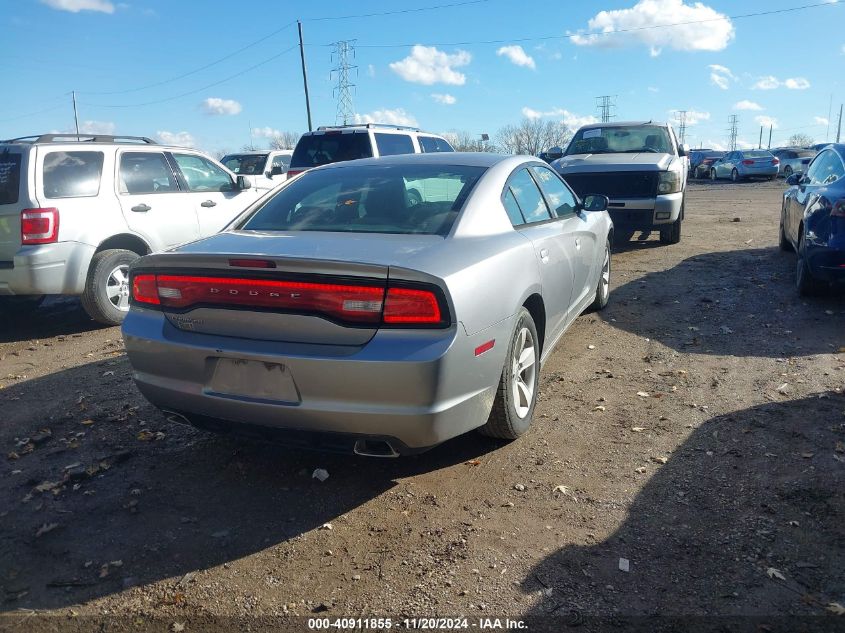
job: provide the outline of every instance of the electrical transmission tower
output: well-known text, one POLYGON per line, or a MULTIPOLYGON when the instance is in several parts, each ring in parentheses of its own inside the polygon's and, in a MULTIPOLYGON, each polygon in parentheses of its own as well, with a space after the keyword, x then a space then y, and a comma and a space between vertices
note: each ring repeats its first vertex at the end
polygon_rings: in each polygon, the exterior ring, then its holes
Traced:
POLYGON ((681 144, 685 143, 686 124, 687 118, 687 111, 685 110, 675 112, 678 123, 678 133, 679 141, 681 144))
POLYGON ((611 121, 616 115, 616 97, 609 95, 596 97, 597 109, 599 111, 601 122, 604 123, 611 121))
POLYGON ((730 124, 729 133, 729 151, 736 151, 737 147, 738 121, 738 115, 731 115, 729 120, 730 124))
POLYGON ((350 81, 351 70, 357 70, 357 65, 350 63, 355 56, 355 40, 343 40, 334 43, 332 56, 336 61, 337 65, 331 70, 331 74, 336 76, 336 82, 334 93, 337 99, 336 123, 346 125, 352 123, 354 116, 354 110, 352 100, 352 92, 355 84, 350 81))

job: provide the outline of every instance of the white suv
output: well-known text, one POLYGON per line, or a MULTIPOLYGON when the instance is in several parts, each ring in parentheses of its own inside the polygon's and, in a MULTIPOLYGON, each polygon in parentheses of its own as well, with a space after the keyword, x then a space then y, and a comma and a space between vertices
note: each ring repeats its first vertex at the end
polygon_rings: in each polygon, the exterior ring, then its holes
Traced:
POLYGON ((201 152, 179 147, 166 147, 144 137, 128 137, 49 134, 0 142, 0 308, 34 306, 46 294, 81 295, 83 307, 93 319, 106 324, 120 324, 128 310, 128 268, 137 257, 218 232, 258 196, 246 179, 235 175, 201 152))
POLYGON ((246 177, 251 183, 254 188, 266 191, 274 188, 286 180, 286 174, 291 162, 292 150, 248 150, 240 152, 228 154, 219 160, 224 166, 237 175, 246 177))
POLYGON ((455 151, 443 137, 423 132, 416 128, 384 124, 369 123, 364 124, 337 126, 323 126, 314 131, 303 134, 300 138, 293 153, 288 174, 288 179, 308 169, 326 164, 357 159, 393 155, 419 153, 446 152, 455 151))

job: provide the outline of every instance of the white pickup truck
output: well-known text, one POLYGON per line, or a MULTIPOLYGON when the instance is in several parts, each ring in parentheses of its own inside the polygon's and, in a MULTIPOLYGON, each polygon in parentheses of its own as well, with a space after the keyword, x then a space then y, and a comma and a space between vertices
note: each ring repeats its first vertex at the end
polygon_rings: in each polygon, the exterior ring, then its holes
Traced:
POLYGON ((578 129, 563 155, 550 163, 582 199, 589 194, 602 194, 610 199, 608 210, 613 221, 616 240, 627 241, 638 231, 645 233, 658 230, 661 243, 674 244, 680 242, 688 168, 687 147, 679 143, 671 126, 665 123, 648 122, 620 122, 591 124, 578 129))

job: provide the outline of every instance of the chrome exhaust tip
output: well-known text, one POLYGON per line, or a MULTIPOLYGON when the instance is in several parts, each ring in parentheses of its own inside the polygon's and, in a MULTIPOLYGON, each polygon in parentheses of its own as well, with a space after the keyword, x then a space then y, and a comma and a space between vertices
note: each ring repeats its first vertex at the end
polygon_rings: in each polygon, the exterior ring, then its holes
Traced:
POLYGON ((400 456, 390 443, 384 440, 360 439, 355 442, 353 450, 354 454, 367 457, 396 458, 400 456))

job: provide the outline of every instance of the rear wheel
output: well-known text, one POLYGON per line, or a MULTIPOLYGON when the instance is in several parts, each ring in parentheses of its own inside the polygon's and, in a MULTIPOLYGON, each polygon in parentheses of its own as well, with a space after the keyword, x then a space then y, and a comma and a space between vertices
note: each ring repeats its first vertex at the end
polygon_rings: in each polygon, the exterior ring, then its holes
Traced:
POLYGON ((528 310, 522 307, 518 316, 516 326, 509 345, 495 400, 488 421, 479 430, 482 434, 502 439, 516 439, 527 431, 532 421, 538 391, 540 351, 535 323, 528 310))
POLYGON ((740 178, 737 170, 734 168, 731 173, 731 180, 734 182, 739 182, 740 178))
POLYGON ((799 235, 798 250, 797 248, 798 257, 796 267, 796 287, 800 296, 811 296, 818 293, 821 288, 821 283, 816 279, 813 276, 806 257, 806 245, 803 232, 799 235))
POLYGON ((784 178, 788 178, 789 177, 793 174, 793 170, 791 166, 787 165, 788 166, 785 166, 783 170, 783 174, 784 178))
POLYGON ((716 181, 717 179, 717 173, 715 168, 711 168, 710 173, 710 180, 712 181, 716 181))
POLYGON ((609 301, 609 288, 611 268, 611 243, 608 238, 605 249, 601 271, 597 285, 595 297, 590 307, 591 311, 599 311, 606 307, 609 301))
POLYGON ((124 319, 129 309, 129 267, 140 256, 132 251, 117 249, 111 249, 97 253, 92 260, 82 299, 82 306, 91 318, 106 325, 119 325, 124 319))

